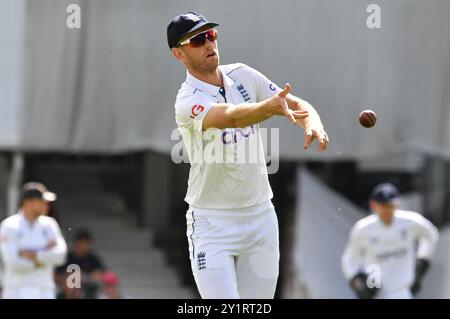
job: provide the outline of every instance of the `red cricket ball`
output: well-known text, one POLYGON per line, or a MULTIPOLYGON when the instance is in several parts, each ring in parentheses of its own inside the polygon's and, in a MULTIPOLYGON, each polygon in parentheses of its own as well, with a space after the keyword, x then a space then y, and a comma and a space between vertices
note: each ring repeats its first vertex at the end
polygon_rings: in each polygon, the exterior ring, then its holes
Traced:
POLYGON ((365 110, 361 112, 359 116, 359 121, 362 126, 366 128, 370 128, 374 126, 375 125, 377 120, 377 116, 375 112, 371 110, 365 110))

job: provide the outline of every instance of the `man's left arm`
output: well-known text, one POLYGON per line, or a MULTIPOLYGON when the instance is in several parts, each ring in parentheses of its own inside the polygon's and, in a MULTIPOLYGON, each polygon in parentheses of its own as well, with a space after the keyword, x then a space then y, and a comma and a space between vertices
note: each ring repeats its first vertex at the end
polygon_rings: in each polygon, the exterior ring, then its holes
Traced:
POLYGON ((67 253, 67 246, 63 236, 59 227, 56 221, 52 220, 49 225, 51 230, 52 236, 53 239, 49 242, 48 246, 43 250, 36 252, 36 261, 38 265, 50 265, 57 266, 62 265, 65 261, 67 253))
POLYGON ((425 275, 428 270, 430 265, 430 261, 437 245, 439 238, 439 234, 437 228, 429 221, 424 217, 419 214, 414 214, 414 229, 415 235, 419 243, 417 252, 417 256, 415 268, 415 276, 414 281, 411 287, 411 292, 415 295, 421 288, 421 283, 425 275))
POLYGON ((289 108, 293 110, 305 110, 309 112, 309 116, 304 119, 298 119, 297 121, 304 130, 305 131, 304 136, 304 150, 308 149, 313 141, 317 139, 319 142, 319 150, 322 151, 326 150, 329 142, 329 139, 318 113, 312 105, 308 102, 302 99, 291 94, 288 94, 286 98, 289 108))
POLYGON ((415 235, 419 242, 417 253, 417 258, 422 259, 431 259, 437 245, 439 238, 439 233, 436 227, 427 219, 418 213, 414 218, 415 222, 414 228, 415 230, 415 235))
MULTIPOLYGON (((304 129, 304 150, 308 149, 313 141, 317 139, 319 142, 319 151, 324 151, 328 147, 329 139, 318 113, 312 105, 306 101, 299 98, 289 93, 286 98, 289 109, 293 111, 298 110, 306 110, 309 112, 309 116, 304 119, 297 119, 297 123, 304 129)), ((276 84, 271 81, 262 73, 244 64, 241 65, 252 75, 256 90, 258 100, 264 100, 279 93, 282 89, 277 86, 276 84)))

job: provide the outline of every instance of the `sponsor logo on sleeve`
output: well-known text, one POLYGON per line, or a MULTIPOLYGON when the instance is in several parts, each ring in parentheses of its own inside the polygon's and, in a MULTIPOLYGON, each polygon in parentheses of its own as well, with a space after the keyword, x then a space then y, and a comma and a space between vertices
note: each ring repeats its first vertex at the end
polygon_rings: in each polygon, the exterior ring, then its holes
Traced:
POLYGON ((193 119, 197 116, 202 112, 204 111, 204 106, 200 105, 194 105, 191 110, 191 113, 190 118, 194 118, 193 119))

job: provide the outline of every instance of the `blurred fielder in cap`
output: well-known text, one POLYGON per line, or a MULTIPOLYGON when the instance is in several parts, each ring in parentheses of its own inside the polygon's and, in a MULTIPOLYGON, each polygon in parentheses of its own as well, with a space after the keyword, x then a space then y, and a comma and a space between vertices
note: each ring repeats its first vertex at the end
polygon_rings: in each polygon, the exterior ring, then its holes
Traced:
POLYGON ((319 140, 319 150, 326 150, 328 143, 328 138, 318 114, 309 103, 291 94, 291 86, 287 83, 283 90, 258 71, 242 63, 219 65, 218 34, 217 23, 208 21, 205 17, 195 12, 188 12, 174 18, 167 27, 167 41, 172 53, 187 69, 186 81, 182 84, 175 102, 176 121, 186 147, 191 164, 186 201, 190 205, 187 214, 187 234, 192 271, 201 296, 205 298, 273 298, 278 276, 279 249, 277 216, 271 201, 273 194, 269 184, 263 146, 258 124, 274 116, 284 116, 291 124, 297 124, 304 128, 304 148, 308 149, 313 139, 319 140), (246 154, 247 144, 254 153, 246 154), (259 159, 251 162, 250 157, 259 159), (216 152, 207 150, 221 150, 216 152))
POLYGON ((43 184, 34 182, 23 185, 20 200, 20 208, 17 214, 3 220, 0 226, 0 241, 1 255, 4 265, 3 292, 2 298, 7 299, 55 299, 55 286, 53 275, 55 266, 62 264, 66 256, 67 247, 58 225, 54 219, 45 215, 48 208, 46 203, 56 200, 56 194, 49 192, 43 184))
POLYGON ((351 232, 349 241, 342 258, 342 266, 344 274, 350 281, 350 285, 357 297, 365 299, 371 298, 390 299, 409 299, 420 290, 422 279, 429 267, 431 258, 438 241, 438 232, 435 226, 421 215, 417 213, 398 209, 398 190, 393 184, 385 183, 376 186, 371 193, 370 206, 374 214, 362 219, 355 224, 351 232))

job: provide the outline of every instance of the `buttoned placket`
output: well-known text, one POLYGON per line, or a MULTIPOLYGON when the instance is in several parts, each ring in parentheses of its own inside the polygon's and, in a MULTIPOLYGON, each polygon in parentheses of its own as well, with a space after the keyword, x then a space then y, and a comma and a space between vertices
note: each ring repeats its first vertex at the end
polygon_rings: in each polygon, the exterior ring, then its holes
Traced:
POLYGON ((227 103, 226 92, 224 87, 221 87, 219 90, 219 92, 223 97, 225 101, 225 103, 227 103))

